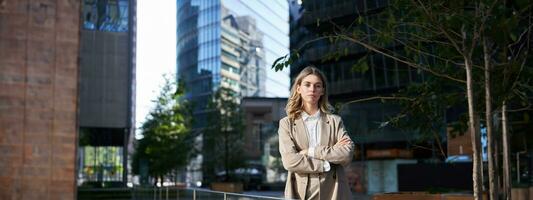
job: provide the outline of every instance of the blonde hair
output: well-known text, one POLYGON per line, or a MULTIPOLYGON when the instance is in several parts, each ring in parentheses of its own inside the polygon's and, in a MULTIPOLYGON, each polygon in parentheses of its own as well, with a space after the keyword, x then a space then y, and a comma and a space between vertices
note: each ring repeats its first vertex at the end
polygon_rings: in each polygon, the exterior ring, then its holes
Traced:
POLYGON ((291 88, 290 95, 285 109, 288 116, 291 122, 294 122, 298 118, 299 118, 303 109, 303 104, 302 100, 301 95, 297 93, 297 87, 301 84, 303 79, 309 75, 316 75, 321 79, 323 87, 323 94, 320 98, 318 104, 319 110, 323 113, 331 113, 332 106, 328 103, 327 81, 325 76, 320 70, 313 66, 308 66, 301 71, 296 78, 291 88))

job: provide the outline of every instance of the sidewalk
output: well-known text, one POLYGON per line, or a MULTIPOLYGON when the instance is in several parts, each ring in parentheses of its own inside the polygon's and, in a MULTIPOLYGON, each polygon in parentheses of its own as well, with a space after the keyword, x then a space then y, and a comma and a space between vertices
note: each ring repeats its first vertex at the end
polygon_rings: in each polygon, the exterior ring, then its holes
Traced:
MULTIPOLYGON (((283 191, 244 191, 243 194, 250 195, 263 196, 274 197, 283 198, 283 191)), ((362 193, 352 193, 353 199, 356 200, 371 200, 373 196, 362 193)))

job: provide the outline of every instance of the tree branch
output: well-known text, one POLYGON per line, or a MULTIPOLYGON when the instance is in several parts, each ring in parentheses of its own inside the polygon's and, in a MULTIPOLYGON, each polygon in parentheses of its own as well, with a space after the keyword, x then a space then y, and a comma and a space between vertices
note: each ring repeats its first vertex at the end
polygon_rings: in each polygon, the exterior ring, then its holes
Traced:
MULTIPOLYGON (((437 23, 437 28, 445 35, 455 48, 459 54, 463 55, 464 52, 462 51, 460 47, 455 41, 451 35, 439 24, 441 23, 437 23)), ((431 20, 432 21, 437 21, 432 14, 431 16, 431 14, 420 0, 416 0, 420 6, 424 11, 427 17, 428 16, 431 20)), ((462 35, 458 33, 456 33, 458 36, 462 38, 462 35)))
POLYGON ((466 81, 452 77, 448 75, 439 73, 421 65, 404 60, 401 59, 396 56, 394 56, 383 51, 369 44, 365 43, 353 38, 349 37, 345 35, 337 35, 336 37, 350 41, 358 44, 370 50, 383 55, 392 59, 410 66, 419 69, 426 71, 436 76, 462 83, 466 83, 466 81))
POLYGON ((367 98, 353 100, 343 103, 342 105, 339 109, 339 111, 343 109, 345 105, 351 104, 353 103, 357 103, 374 100, 380 99, 381 100, 401 100, 412 101, 416 100, 413 98, 403 97, 385 96, 384 96, 376 96, 367 98))

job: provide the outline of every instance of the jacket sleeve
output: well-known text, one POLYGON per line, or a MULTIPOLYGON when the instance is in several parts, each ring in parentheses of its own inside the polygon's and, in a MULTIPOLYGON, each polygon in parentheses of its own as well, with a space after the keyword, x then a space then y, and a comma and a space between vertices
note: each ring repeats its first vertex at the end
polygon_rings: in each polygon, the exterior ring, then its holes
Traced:
POLYGON ((285 169, 291 172, 302 173, 318 173, 324 171, 324 162, 325 161, 309 157, 303 154, 300 154, 296 147, 296 145, 290 136, 290 129, 289 124, 290 122, 286 119, 280 120, 278 132, 279 138, 279 149, 281 156, 283 165, 285 169))
POLYGON ((340 117, 338 119, 334 120, 335 126, 334 130, 336 130, 335 134, 337 141, 341 141, 342 139, 346 138, 350 141, 349 144, 342 145, 326 146, 322 145, 315 147, 315 158, 328 161, 334 164, 346 165, 350 163, 352 159, 354 148, 354 143, 348 135, 345 129, 342 120, 340 117))

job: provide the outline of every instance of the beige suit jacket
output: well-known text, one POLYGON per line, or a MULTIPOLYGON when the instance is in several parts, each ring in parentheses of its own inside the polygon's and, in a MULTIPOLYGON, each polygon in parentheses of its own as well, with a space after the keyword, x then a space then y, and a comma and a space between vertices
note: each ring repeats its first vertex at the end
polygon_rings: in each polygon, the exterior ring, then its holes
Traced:
POLYGON ((334 145, 339 141, 344 138, 350 139, 344 127, 342 120, 339 116, 331 114, 322 114, 320 121, 320 129, 321 138, 319 146, 315 147, 313 159, 304 154, 298 153, 302 150, 309 148, 309 141, 304 123, 301 117, 291 124, 290 119, 286 117, 280 120, 278 132, 279 136, 279 150, 281 154, 283 166, 288 172, 287 180, 285 190, 285 198, 292 199, 301 199, 305 198, 308 179, 310 175, 314 176, 319 175, 321 180, 320 191, 320 199, 324 200, 335 199, 352 199, 351 194, 343 167, 351 162, 353 153, 354 145, 352 141, 346 145, 334 145), (324 172, 324 161, 330 162, 331 168, 329 172, 324 172))

